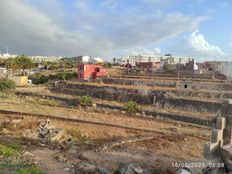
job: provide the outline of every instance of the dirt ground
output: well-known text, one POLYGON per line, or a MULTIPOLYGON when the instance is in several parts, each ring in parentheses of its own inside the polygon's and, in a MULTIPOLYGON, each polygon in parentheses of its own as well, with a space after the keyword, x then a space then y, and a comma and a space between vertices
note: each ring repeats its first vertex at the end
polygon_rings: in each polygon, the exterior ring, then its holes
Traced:
MULTIPOLYGON (((29 148, 30 152, 35 153, 39 152, 44 155, 37 157, 48 159, 51 165, 47 165, 47 163, 40 163, 40 167, 45 170, 51 170, 55 167, 64 169, 67 165, 62 165, 53 160, 54 149, 42 149, 36 142, 37 140, 35 135, 38 128, 38 119, 45 119, 35 114, 48 115, 54 127, 62 129, 76 141, 77 147, 74 152, 65 151, 64 154, 70 161, 74 158, 81 161, 83 159, 91 164, 116 169, 119 163, 130 163, 135 162, 143 167, 155 166, 161 168, 171 168, 172 162, 183 161, 189 161, 194 160, 199 161, 204 160, 203 153, 204 144, 210 140, 210 129, 205 127, 171 121, 152 118, 146 118, 126 115, 118 111, 114 112, 106 109, 98 110, 95 108, 73 108, 61 107, 57 101, 53 101, 41 100, 37 98, 26 97, 22 98, 16 96, 0 99, 0 110, 6 110, 27 113, 25 114, 6 114, 0 113, 0 124, 7 120, 19 120, 18 124, 5 128, 0 128, 0 136, 9 137, 17 139, 27 139, 25 143, 29 148), (119 141, 134 138, 143 137, 151 135, 152 139, 126 143, 102 150, 96 151, 99 147, 119 141), (73 119, 71 120, 60 120, 59 118, 73 119)), ((30 88, 30 90, 38 91, 42 88, 30 88)), ((40 93, 46 92, 48 90, 43 88, 40 93)))

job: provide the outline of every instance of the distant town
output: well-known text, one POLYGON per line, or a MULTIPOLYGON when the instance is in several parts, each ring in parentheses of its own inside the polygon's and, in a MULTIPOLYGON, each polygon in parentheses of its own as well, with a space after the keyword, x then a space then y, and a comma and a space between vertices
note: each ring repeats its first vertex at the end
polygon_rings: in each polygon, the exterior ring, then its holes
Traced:
MULTIPOLYGON (((184 76, 184 75, 209 76, 214 79, 217 77, 219 78, 231 80, 232 78, 232 61, 211 61, 197 62, 194 58, 190 57, 184 57, 174 56, 171 54, 160 55, 146 54, 134 54, 119 58, 113 58, 110 60, 105 60, 99 57, 85 56, 78 56, 69 58, 65 57, 51 56, 25 56, 30 60, 35 63, 35 67, 29 71, 30 75, 40 71, 45 68, 51 69, 55 63, 56 69, 62 68, 62 62, 70 63, 72 66, 77 68, 77 78, 81 80, 82 76, 78 73, 84 74, 83 79, 84 80, 95 78, 100 75, 103 68, 102 66, 115 65, 127 68, 127 73, 140 73, 165 74, 175 74, 179 75, 184 76), (82 72, 78 69, 80 64, 89 64, 88 67, 93 67, 97 65, 99 69, 96 77, 92 77, 92 72, 86 72, 90 70, 83 69, 85 70, 82 72)), ((0 62, 1 60, 0 68, 1 76, 8 75, 12 76, 11 69, 4 64, 7 60, 16 58, 21 56, 13 54, 6 53, 4 54, 0 54, 0 62)), ((102 73, 102 75, 106 75, 106 73, 102 73)))

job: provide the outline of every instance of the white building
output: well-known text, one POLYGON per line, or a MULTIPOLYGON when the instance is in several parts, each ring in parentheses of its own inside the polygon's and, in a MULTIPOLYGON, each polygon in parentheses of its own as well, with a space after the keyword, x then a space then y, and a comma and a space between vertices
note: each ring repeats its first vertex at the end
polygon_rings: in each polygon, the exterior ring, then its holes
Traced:
POLYGON ((221 73, 225 75, 229 80, 232 80, 232 62, 222 62, 221 65, 221 73))
POLYGON ((29 56, 27 57, 36 62, 42 62, 47 60, 47 57, 43 56, 29 56))
POLYGON ((97 57, 83 56, 78 56, 77 58, 77 62, 88 63, 93 63, 91 64, 100 63, 104 63, 104 59, 100 58, 101 57, 97 57))
POLYGON ((162 58, 160 55, 151 55, 140 54, 136 55, 130 55, 126 57, 121 59, 121 64, 123 64, 124 65, 129 63, 130 64, 133 66, 136 66, 136 61, 137 63, 144 62, 160 62, 162 58))
POLYGON ((0 54, 0 58, 3 59, 14 58, 18 56, 14 54, 12 54, 12 55, 7 53, 3 54, 0 54))
POLYGON ((53 56, 47 56, 49 57, 45 56, 29 56, 27 57, 36 62, 41 62, 48 61, 53 62, 57 62, 63 57, 53 56))
POLYGON ((128 63, 135 67, 137 61, 137 63, 144 62, 162 62, 163 65, 165 61, 166 62, 169 64, 182 64, 186 65, 189 62, 195 60, 192 58, 187 57, 173 56, 169 54, 163 56, 159 55, 151 55, 140 54, 136 55, 130 55, 126 57, 121 59, 121 64, 126 65, 128 63))

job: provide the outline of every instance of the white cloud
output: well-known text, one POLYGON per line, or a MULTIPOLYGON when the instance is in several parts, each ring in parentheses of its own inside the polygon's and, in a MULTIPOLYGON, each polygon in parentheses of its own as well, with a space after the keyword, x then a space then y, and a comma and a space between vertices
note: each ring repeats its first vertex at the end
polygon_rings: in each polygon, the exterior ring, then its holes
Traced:
POLYGON ((202 34, 199 34, 199 30, 195 30, 187 39, 188 43, 195 53, 195 54, 205 56, 211 56, 218 57, 223 56, 226 54, 217 46, 209 43, 202 34))
POLYGON ((182 33, 195 30, 207 18, 203 16, 196 16, 186 15, 182 13, 148 13, 144 14, 136 13, 131 13, 130 9, 116 14, 99 11, 90 7, 91 0, 79 0, 76 7, 76 11, 67 14, 58 0, 48 1, 43 0, 44 5, 36 6, 32 6, 30 1, 17 0, 3 1, 0 0, 0 47, 5 48, 7 44, 10 49, 19 54, 42 55, 66 55, 68 56, 83 55, 104 56, 102 57, 114 56, 115 52, 123 52, 124 49, 135 50, 141 47, 141 51, 150 45, 175 37, 182 33), (56 12, 60 13, 57 18, 56 12), (46 9, 52 9, 50 11, 46 9))
POLYGON ((141 47, 137 47, 133 49, 125 49, 124 52, 125 55, 132 54, 132 55, 141 54, 156 55, 162 54, 161 53, 161 52, 160 48, 155 48, 154 50, 152 49, 145 48, 141 47))

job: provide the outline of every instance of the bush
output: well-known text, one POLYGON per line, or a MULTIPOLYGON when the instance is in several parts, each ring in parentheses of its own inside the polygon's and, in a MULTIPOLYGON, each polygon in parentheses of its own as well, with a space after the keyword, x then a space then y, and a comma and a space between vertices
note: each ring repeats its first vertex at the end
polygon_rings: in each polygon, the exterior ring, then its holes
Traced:
POLYGON ((133 114, 137 112, 138 110, 137 103, 133 102, 129 102, 124 106, 124 110, 128 113, 133 114))
POLYGON ((79 100, 79 104, 82 106, 91 106, 93 102, 92 97, 88 96, 82 96, 79 100))
POLYGON ((0 79, 0 90, 2 94, 3 97, 3 93, 8 90, 15 89, 16 85, 14 81, 6 79, 2 78, 4 79, 0 79))

